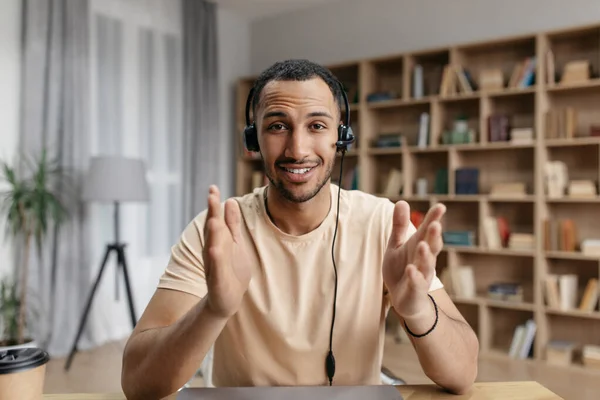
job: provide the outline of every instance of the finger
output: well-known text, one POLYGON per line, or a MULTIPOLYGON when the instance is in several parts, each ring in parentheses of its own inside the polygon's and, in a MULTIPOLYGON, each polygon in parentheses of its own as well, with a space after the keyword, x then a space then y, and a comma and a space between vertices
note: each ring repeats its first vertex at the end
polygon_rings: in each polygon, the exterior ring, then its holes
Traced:
POLYGON ((394 248, 401 246, 404 243, 407 231, 410 224, 410 208, 407 202, 403 201, 398 201, 395 205, 394 209, 392 225, 392 231, 388 243, 388 245, 394 248))
POLYGON ((443 248, 443 242, 441 232, 441 225, 439 221, 433 221, 429 226, 427 230, 426 237, 425 239, 428 244, 430 248, 432 253, 437 256, 441 252, 443 248))
POLYGON ((205 241, 209 241, 208 223, 213 219, 220 217, 220 194, 217 186, 212 184, 209 188, 209 194, 207 199, 208 205, 207 213, 204 228, 204 233, 205 241))
POLYGON ((239 207, 239 203, 234 199, 230 199, 225 202, 225 222, 232 236, 234 241, 238 244, 241 239, 241 212, 239 207))
POLYGON ((435 270, 436 260, 436 256, 432 253, 431 249, 426 241, 421 241, 418 245, 415 259, 414 263, 418 269, 422 274, 428 283, 433 277, 435 270))
POLYGON ((441 222, 441 218, 442 218, 446 211, 446 207, 443 203, 438 203, 429 209, 422 223, 416 233, 418 240, 423 240, 427 231, 428 227, 430 226, 432 222, 437 221, 441 222))
POLYGON ((219 222, 216 218, 212 218, 207 220, 205 224, 205 234, 206 238, 203 250, 205 261, 204 265, 205 269, 205 272, 207 275, 211 273, 210 267, 214 265, 215 260, 219 258, 218 250, 221 246, 220 245, 221 239, 219 233, 220 228, 219 226, 219 222))
POLYGON ((409 264, 406 269, 407 277, 407 285, 409 289, 420 291, 421 290, 427 290, 427 282, 425 279, 425 277, 414 264, 409 264))
POLYGON ((211 185, 209 189, 208 204, 208 210, 207 219, 214 218, 220 218, 221 216, 220 195, 220 191, 216 185, 211 185))

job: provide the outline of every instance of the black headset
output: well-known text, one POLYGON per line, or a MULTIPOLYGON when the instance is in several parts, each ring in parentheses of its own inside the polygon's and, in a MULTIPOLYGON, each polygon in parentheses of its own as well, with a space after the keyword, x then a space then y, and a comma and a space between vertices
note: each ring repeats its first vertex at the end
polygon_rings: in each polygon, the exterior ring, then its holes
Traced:
MULTIPOLYGON (((353 143, 356 139, 350 126, 350 111, 349 102, 345 91, 340 82, 337 82, 340 87, 345 106, 346 114, 345 123, 338 126, 338 139, 336 143, 337 150, 343 152, 347 151, 349 145, 353 143)), ((250 113, 249 113, 254 93, 254 86, 249 92, 246 104, 245 115, 246 125, 243 133, 244 139, 244 144, 247 150, 253 152, 259 152, 260 150, 258 139, 258 134, 255 123, 250 121, 250 113)))
MULTIPOLYGON (((335 360, 332 348, 334 323, 335 323, 338 281, 334 251, 339 219, 340 198, 343 167, 344 153, 348 150, 348 146, 356 140, 354 135, 350 126, 350 109, 348 99, 345 90, 339 81, 338 81, 344 102, 346 112, 345 123, 338 126, 338 139, 336 143, 337 150, 342 152, 340 165, 339 188, 338 192, 337 205, 336 222, 332 244, 332 258, 335 276, 335 280, 333 304, 333 311, 330 331, 329 344, 329 350, 325 362, 325 367, 330 387, 332 383, 335 373, 335 360)), ((254 88, 252 88, 249 93, 246 105, 246 110, 245 114, 246 120, 246 126, 243 133, 245 146, 248 151, 259 152, 260 150, 257 131, 255 124, 250 122, 249 111, 251 103, 253 98, 254 88)))

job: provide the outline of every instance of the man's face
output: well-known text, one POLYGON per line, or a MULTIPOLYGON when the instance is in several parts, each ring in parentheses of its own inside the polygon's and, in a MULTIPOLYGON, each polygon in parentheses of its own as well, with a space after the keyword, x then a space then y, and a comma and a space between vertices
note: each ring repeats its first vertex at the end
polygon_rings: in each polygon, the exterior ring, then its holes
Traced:
POLYGON ((259 143, 264 163, 265 172, 271 183, 286 199, 295 202, 305 202, 314 197, 330 178, 335 161, 337 133, 340 117, 339 108, 329 87, 320 77, 305 81, 271 81, 263 88, 256 114, 257 128, 259 132, 259 143))

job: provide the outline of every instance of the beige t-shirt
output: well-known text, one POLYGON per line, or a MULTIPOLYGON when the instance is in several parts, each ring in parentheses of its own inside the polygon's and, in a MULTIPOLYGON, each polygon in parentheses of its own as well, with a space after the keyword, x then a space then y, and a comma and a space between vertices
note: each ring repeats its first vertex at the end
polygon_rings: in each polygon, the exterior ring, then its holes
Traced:
MULTIPOLYGON (((264 186, 238 199, 245 224, 243 230, 251 255, 253 269, 251 282, 240 309, 228 322, 214 345, 213 384, 219 386, 327 385, 325 359, 328 352, 335 279, 331 251, 336 215, 338 186, 331 184, 332 208, 321 225, 309 233, 299 236, 293 236, 280 231, 267 216, 264 203, 264 186)), ((341 190, 339 223, 335 246, 335 258, 338 274, 337 307, 333 339, 333 351, 336 361, 336 372, 333 385, 358 385, 379 384, 384 341, 385 318, 390 307, 384 288, 381 266, 391 229, 394 204, 389 200, 358 191, 341 190)), ((173 246, 171 259, 158 287, 184 291, 202 298, 207 292, 202 261, 203 227, 206 211, 202 211, 184 230, 180 242, 173 246)), ((430 289, 434 290, 443 287, 436 275, 430 289)), ((409 236, 416 231, 411 224, 409 236)))

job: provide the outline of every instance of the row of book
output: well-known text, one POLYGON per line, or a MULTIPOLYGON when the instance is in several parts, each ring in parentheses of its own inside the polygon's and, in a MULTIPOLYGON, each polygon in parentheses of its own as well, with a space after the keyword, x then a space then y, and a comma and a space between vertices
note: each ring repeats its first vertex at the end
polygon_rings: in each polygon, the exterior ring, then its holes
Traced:
POLYGON ((511 232, 511 231, 507 218, 500 216, 485 216, 483 222, 484 233, 483 238, 486 247, 490 249, 498 249, 507 248, 518 251, 530 251, 534 249, 535 244, 534 239, 534 235, 530 233, 520 232, 511 232))
POLYGON ((590 256, 600 256, 600 238, 590 238, 580 239, 577 229, 577 225, 573 219, 568 218, 554 219, 550 218, 544 220, 543 224, 544 234, 544 250, 549 251, 580 252, 585 255, 590 256))
POLYGON ((533 127, 527 126, 512 126, 511 119, 508 114, 494 114, 489 116, 487 121, 488 137, 488 142, 510 142, 514 144, 529 144, 533 142, 534 136, 534 132, 533 127))
POLYGON ((573 219, 566 218, 562 219, 554 219, 545 219, 543 223, 544 231, 544 249, 547 251, 564 251, 571 252, 579 250, 577 232, 575 223, 573 219))
MULTIPOLYGON (((458 266, 449 266, 443 269, 440 274, 440 280, 450 295, 456 298, 465 299, 474 299, 478 297, 476 281, 473 267, 469 265, 460 265, 458 266)), ((522 285, 516 282, 499 282, 490 283, 487 287, 487 298, 491 300, 521 303, 524 301, 524 293, 522 285)))
POLYGON ((453 65, 449 64, 444 66, 442 73, 440 88, 439 92, 441 96, 454 95, 460 93, 470 94, 477 90, 478 88, 477 84, 470 74, 468 70, 459 65, 453 65))
POLYGON ((511 344, 509 350, 509 357, 516 359, 526 359, 533 355, 533 344, 537 330, 537 325, 533 319, 528 319, 524 324, 520 324, 515 328, 511 344))
POLYGON ((550 308, 568 311, 569 310, 576 310, 588 312, 595 311, 599 300, 599 295, 598 278, 593 278, 589 279, 586 285, 580 300, 578 301, 578 297, 579 277, 575 274, 547 274, 545 281, 545 295, 547 304, 550 308))
POLYGON ((578 111, 573 107, 559 107, 546 111, 544 118, 545 118, 545 137, 549 139, 568 139, 576 137, 578 134, 578 111))

